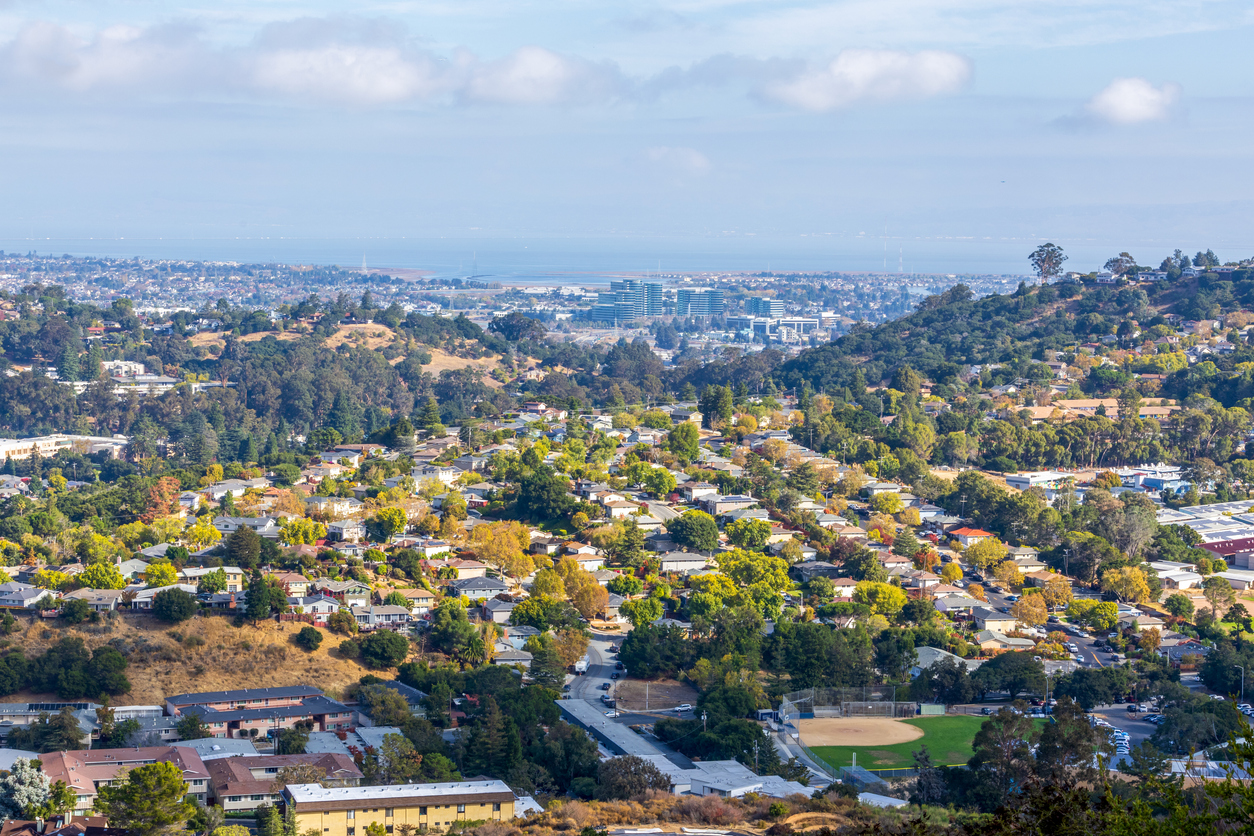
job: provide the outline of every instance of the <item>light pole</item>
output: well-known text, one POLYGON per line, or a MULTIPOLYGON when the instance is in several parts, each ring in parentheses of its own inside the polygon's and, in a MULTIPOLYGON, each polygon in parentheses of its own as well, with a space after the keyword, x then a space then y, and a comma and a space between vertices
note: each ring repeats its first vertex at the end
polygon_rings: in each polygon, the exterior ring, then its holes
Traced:
POLYGON ((1235 665, 1233 666, 1241 670, 1241 691, 1240 695, 1241 699, 1241 702, 1244 702, 1244 680, 1245 670, 1243 666, 1239 665, 1235 665))

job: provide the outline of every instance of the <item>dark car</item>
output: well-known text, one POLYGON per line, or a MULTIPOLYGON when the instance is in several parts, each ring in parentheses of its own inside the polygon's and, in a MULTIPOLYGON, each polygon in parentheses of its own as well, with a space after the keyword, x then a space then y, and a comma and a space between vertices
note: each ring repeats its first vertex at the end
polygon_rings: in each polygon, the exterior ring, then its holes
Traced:
POLYGON ((615 671, 610 674, 611 681, 612 680, 617 680, 619 677, 619 673, 615 671))
POLYGON ((981 709, 981 714, 986 716, 994 714, 991 707, 985 707, 981 709))
POLYGON ((607 682, 598 686, 599 690, 608 691, 611 689, 611 684, 607 682))
POLYGON ((615 666, 616 670, 620 671, 625 670, 625 665, 621 662, 617 662, 615 666))

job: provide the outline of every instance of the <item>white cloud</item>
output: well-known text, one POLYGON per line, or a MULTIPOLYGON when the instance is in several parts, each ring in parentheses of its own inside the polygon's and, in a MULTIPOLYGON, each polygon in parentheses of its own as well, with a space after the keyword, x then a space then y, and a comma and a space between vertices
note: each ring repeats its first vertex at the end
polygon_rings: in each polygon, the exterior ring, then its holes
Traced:
POLYGON ((469 101, 498 104, 531 105, 582 104, 611 99, 621 91, 623 82, 616 69, 608 65, 598 65, 582 59, 566 57, 540 47, 526 46, 503 59, 473 66, 462 94, 469 101))
POLYGON ((65 27, 47 22, 35 22, 24 27, 11 42, 0 49, 0 64, 7 65, 7 72, 23 80, 58 85, 78 92, 112 87, 167 86, 185 78, 195 64, 199 64, 201 72, 213 72, 211 64, 191 31, 175 27, 162 27, 146 30, 135 27, 118 25, 103 29, 90 38, 79 37, 65 27))
POLYGON ((1133 77, 1116 79, 1088 102, 1086 109, 1091 116, 1116 125, 1129 125, 1167 119, 1181 96, 1182 88, 1176 83, 1166 83, 1158 88, 1144 78, 1133 77))
POLYGON ((354 105, 380 105, 434 97, 448 90, 449 81, 433 60, 424 55, 408 56, 395 47, 333 44, 309 49, 282 49, 263 52, 253 60, 252 80, 260 89, 277 93, 328 100, 354 105))
POLYGON ((891 50, 849 49, 843 51, 826 67, 808 70, 789 80, 767 86, 763 92, 767 98, 795 107, 812 111, 829 111, 862 102, 884 102, 896 100, 924 98, 957 93, 971 80, 972 68, 969 59, 955 53, 929 50, 912 53, 891 50))
POLYGON ((708 173, 712 166, 710 161, 703 153, 688 147, 679 147, 657 146, 648 149, 645 154, 646 159, 652 164, 678 173, 690 175, 702 175, 708 173))

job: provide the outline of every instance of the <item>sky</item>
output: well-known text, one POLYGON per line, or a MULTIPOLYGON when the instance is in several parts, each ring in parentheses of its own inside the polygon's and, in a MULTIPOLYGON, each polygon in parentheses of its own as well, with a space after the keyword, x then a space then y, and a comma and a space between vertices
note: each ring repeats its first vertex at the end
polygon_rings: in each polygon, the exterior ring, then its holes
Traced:
POLYGON ((0 240, 88 238, 500 238, 773 242, 783 251, 801 238, 851 242, 881 239, 922 254, 928 242, 1002 242, 1009 253, 1050 240, 1074 249, 1076 269, 1123 250, 1154 266, 1173 249, 1213 249, 1225 260, 1253 256, 1254 75, 1248 54, 1254 11, 1249 3, 1205 0, 839 0, 835 2, 732 0, 395 0, 334 3, 311 0, 165 0, 0 0, 0 240))

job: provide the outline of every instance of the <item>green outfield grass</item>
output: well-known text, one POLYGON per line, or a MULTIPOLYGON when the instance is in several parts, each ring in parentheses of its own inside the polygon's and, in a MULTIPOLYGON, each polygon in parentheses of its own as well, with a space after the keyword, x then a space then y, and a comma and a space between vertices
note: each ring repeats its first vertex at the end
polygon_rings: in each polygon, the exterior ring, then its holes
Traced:
MULTIPOLYGON (((812 752, 834 768, 851 765, 852 755, 857 752, 857 765, 870 770, 881 769, 908 768, 913 766, 912 753, 926 745, 934 765, 951 765, 964 764, 973 756, 972 742, 986 718, 982 716, 950 715, 935 717, 924 717, 900 721, 923 730, 923 737, 907 743, 878 746, 810 746, 812 752)), ((1040 720, 1038 726, 1046 721, 1040 720)))

